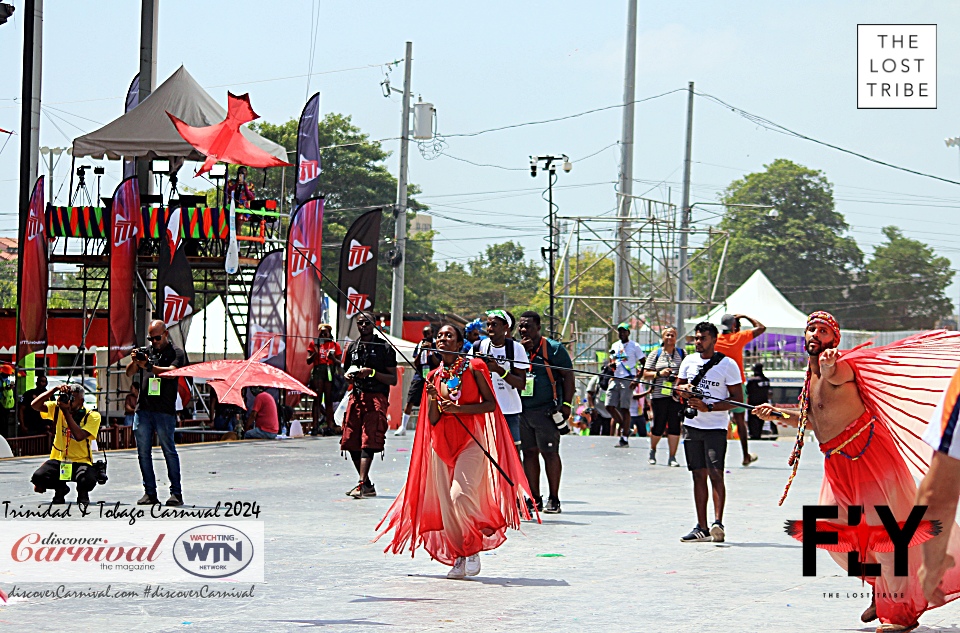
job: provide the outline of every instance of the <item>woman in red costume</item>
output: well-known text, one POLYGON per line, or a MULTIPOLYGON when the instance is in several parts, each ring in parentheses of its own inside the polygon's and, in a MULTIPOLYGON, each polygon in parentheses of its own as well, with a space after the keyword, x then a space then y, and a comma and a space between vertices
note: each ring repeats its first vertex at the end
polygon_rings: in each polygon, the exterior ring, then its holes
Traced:
MULTIPOLYGON (((782 422, 785 414, 798 428, 797 442, 788 463, 793 467, 781 504, 797 471, 807 425, 811 427, 825 456, 824 475, 818 504, 839 506, 839 518, 834 522, 846 526, 849 506, 862 506, 866 525, 882 525, 875 506, 888 506, 899 523, 905 521, 913 509, 916 492, 915 478, 927 470, 931 451, 921 440, 925 426, 960 359, 960 333, 941 331, 922 333, 880 348, 839 351, 840 328, 833 316, 823 311, 809 315, 804 339, 809 360, 799 411, 784 411, 765 404, 753 410, 761 419, 782 422)), ((881 563, 881 576, 866 579, 873 588, 874 599, 861 617, 864 623, 880 618, 881 624, 876 631, 909 631, 919 626, 918 617, 932 606, 925 598, 917 575, 921 562, 921 548, 910 547, 908 576, 894 575, 894 553, 867 549, 865 563, 881 563)), ((942 587, 947 601, 960 597, 960 569, 954 567, 945 574, 942 587)), ((960 555, 960 534, 954 529, 947 550, 955 556, 960 555)), ((829 551, 833 559, 846 570, 849 565, 846 551, 829 551)))
POLYGON ((421 544, 435 560, 453 567, 446 577, 457 580, 480 572, 479 552, 495 549, 505 541, 506 527, 519 528, 522 508, 527 519, 525 498, 530 496, 526 479, 507 423, 498 407, 487 366, 482 360, 458 355, 463 345, 463 335, 455 326, 445 325, 437 332, 436 345, 442 359, 441 366, 428 374, 406 484, 378 526, 378 539, 392 528, 395 534, 385 551, 400 553, 407 549, 413 554, 421 544), (495 468, 494 459, 503 472, 495 468))

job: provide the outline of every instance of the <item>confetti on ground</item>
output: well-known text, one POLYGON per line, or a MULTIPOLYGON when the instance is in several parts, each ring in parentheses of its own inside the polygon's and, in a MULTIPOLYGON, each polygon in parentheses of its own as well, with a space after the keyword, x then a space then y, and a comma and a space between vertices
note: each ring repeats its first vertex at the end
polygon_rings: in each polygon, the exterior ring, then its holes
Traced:
POLYGON ((615 533, 624 534, 636 534, 640 533, 638 531, 622 530, 616 530, 615 533))
POLYGON ((541 553, 543 554, 538 554, 535 556, 540 557, 545 557, 549 558, 556 557, 564 557, 564 555, 563 554, 553 553, 541 553))
POLYGON ((675 571, 670 571, 664 573, 666 574, 674 574, 678 573, 674 570, 675 571))
POLYGON ((397 452, 409 452, 410 449, 406 448, 399 448, 398 447, 397 452))

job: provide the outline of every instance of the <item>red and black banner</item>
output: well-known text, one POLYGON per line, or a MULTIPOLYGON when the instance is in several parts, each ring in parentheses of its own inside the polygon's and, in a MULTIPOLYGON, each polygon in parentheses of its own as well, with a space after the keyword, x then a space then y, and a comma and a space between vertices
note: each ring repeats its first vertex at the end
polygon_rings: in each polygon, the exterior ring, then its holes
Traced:
POLYGON ((276 249, 262 258, 255 272, 251 288, 248 306, 247 329, 247 358, 251 358, 256 354, 265 362, 285 371, 285 306, 284 289, 286 280, 284 267, 285 259, 283 249, 276 249))
POLYGON ((48 245, 45 218, 44 177, 40 175, 34 187, 26 214, 26 220, 23 224, 23 233, 20 237, 18 315, 17 360, 22 359, 25 355, 46 349, 47 337, 48 252, 48 245))
POLYGON ((111 229, 109 272, 109 293, 108 364, 113 364, 129 354, 135 345, 134 308, 135 282, 138 244, 143 235, 139 188, 136 177, 130 177, 121 182, 114 192, 110 211, 111 229))
POLYGON ((181 237, 181 208, 171 209, 161 236, 158 267, 156 308, 159 319, 163 320, 168 328, 182 321, 191 315, 195 309, 195 293, 191 267, 186 257, 183 241, 181 237))
POLYGON ((306 200, 313 196, 318 184, 320 172, 319 129, 318 130, 320 94, 316 92, 305 104, 298 126, 297 153, 297 173, 296 200, 306 200))
POLYGON ((337 337, 341 339, 348 338, 354 341, 358 336, 354 320, 359 311, 370 311, 374 309, 376 296, 379 237, 383 209, 376 209, 365 213, 356 220, 347 232, 342 245, 338 283, 340 290, 337 300, 338 306, 337 337))
POLYGON ((310 367, 306 362, 308 344, 316 336, 322 309, 322 293, 321 278, 317 270, 321 265, 321 254, 324 201, 322 197, 309 199, 300 205, 293 214, 288 234, 286 277, 286 329, 285 366, 287 373, 303 383, 308 383, 310 376, 310 367))

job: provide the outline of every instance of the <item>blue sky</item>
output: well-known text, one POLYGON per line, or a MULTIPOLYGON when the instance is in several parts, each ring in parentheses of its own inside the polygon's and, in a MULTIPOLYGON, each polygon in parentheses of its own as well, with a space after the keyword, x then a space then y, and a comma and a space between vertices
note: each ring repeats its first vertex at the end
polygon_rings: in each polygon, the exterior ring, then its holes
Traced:
MULTIPOLYGON (((319 6, 319 37, 310 89, 322 91, 322 112, 343 112, 375 139, 398 136, 400 100, 380 94, 385 63, 402 57, 406 39, 414 42, 413 92, 437 106, 439 133, 449 135, 571 114, 621 102, 626 3, 622 0, 587 3, 562 0, 488 3, 277 1, 194 2, 161 0, 158 72, 161 82, 182 64, 224 105, 227 91, 250 92, 253 105, 266 121, 279 122, 298 116, 306 96, 312 10, 319 6)), ((638 99, 682 88, 692 79, 698 90, 813 137, 909 168, 960 180, 960 152, 943 144, 944 137, 960 135, 960 5, 949 2, 828 2, 819 1, 641 2, 637 86, 638 99), (938 23, 938 110, 856 110, 856 25, 860 23, 938 23)), ((555 198, 563 214, 592 215, 613 211, 619 154, 620 110, 614 109, 561 122, 447 140, 447 155, 508 168, 477 167, 444 155, 428 161, 413 147, 409 177, 423 189, 421 199, 441 214, 490 224, 482 228, 437 218, 437 260, 464 260, 493 242, 519 238, 530 258, 538 256, 547 204, 539 197, 546 178, 530 178, 526 159, 531 153, 564 152, 574 160, 573 172, 561 175, 555 198)), ((692 200, 711 201, 732 180, 782 156, 824 172, 834 184, 837 203, 865 254, 882 241, 880 227, 894 223, 910 236, 928 242, 960 268, 960 231, 951 221, 960 207, 960 187, 893 171, 811 143, 764 130, 707 100, 695 101, 692 200)), ((45 2, 42 144, 61 146, 121 114, 126 86, 137 71, 139 2, 102 0, 95 3, 45 2)), ((637 106, 634 194, 679 201, 682 169, 685 94, 675 93, 637 106)), ((18 130, 23 0, 13 0, 19 14, 0 29, 0 128, 18 130)), ((14 137, 0 155, 0 235, 14 235, 19 137, 14 137)), ((108 163, 103 192, 111 191, 120 174, 119 162, 108 163)), ((66 200, 66 162, 58 167, 55 187, 66 200)), ((398 142, 386 141, 390 169, 396 174, 398 142)), ((389 75, 394 86, 402 86, 402 66, 389 75)), ((956 301, 960 284, 949 289, 956 301)))

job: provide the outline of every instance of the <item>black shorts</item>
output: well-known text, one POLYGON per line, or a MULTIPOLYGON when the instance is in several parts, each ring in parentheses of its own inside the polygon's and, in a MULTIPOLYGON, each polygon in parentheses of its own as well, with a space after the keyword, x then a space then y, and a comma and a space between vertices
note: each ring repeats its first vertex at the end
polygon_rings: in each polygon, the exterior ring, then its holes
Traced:
POLYGON ((414 407, 420 407, 425 384, 425 381, 419 372, 417 372, 412 379, 408 390, 406 403, 414 407))
POLYGON ((653 398, 651 404, 653 415, 653 422, 650 434, 657 436, 663 436, 665 430, 668 435, 680 435, 681 431, 681 419, 683 407, 681 404, 670 397, 664 397, 660 398, 653 398))
POLYGON ((559 453, 560 433, 551 416, 551 407, 534 409, 525 409, 520 414, 520 434, 521 450, 537 449, 542 453, 559 453))
POLYGON ((686 436, 683 442, 685 456, 689 471, 705 469, 709 468, 723 470, 725 463, 725 457, 727 446, 727 429, 714 429, 706 430, 684 425, 686 436))

